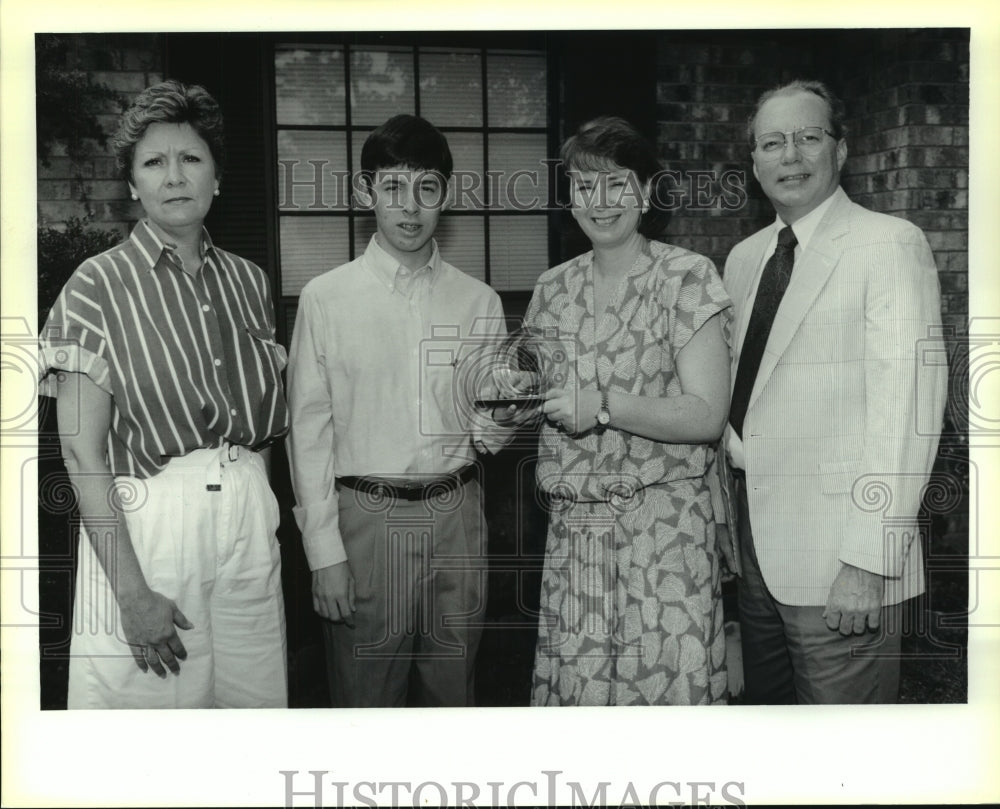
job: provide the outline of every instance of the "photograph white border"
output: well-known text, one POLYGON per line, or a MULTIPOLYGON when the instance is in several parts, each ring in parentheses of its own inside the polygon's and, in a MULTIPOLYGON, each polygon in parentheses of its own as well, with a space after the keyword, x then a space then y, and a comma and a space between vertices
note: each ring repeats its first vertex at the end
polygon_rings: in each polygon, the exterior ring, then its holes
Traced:
MULTIPOLYGON (((517 781, 538 786, 515 791, 516 803, 548 803, 545 772, 558 772, 555 804, 571 800, 564 784, 579 781, 589 797, 600 782, 609 782, 608 799, 617 805, 631 783, 641 801, 659 781, 715 783, 715 804, 722 784, 739 782, 744 803, 940 803, 1000 801, 994 762, 1000 759, 1000 554, 991 497, 982 497, 980 558, 970 560, 978 601, 969 635, 969 700, 968 705, 811 708, 487 709, 100 712, 40 711, 37 632, 19 625, 37 608, 37 571, 17 562, 17 552, 37 531, 35 514, 21 513, 20 468, 33 449, 3 444, 0 473, 3 482, 2 535, 2 805, 7 806, 202 806, 285 805, 284 770, 300 772, 295 790, 308 790, 308 771, 323 771, 325 782, 472 782, 481 786, 480 806, 489 804, 490 782, 501 782, 501 799, 517 781)), ((963 27, 971 28, 970 318, 1000 318, 997 139, 1000 128, 996 91, 1000 68, 1000 25, 990 2, 912 3, 740 3, 735 0, 703 4, 502 1, 419 4, 381 0, 257 2, 104 2, 100 4, 5 0, 0 10, 0 276, 4 325, 24 316, 34 330, 35 286, 34 36, 35 32, 396 30, 569 29, 705 29, 723 22, 728 28, 963 27)), ((1000 491, 996 446, 972 449, 980 474, 980 493, 1000 491)), ((25 400, 24 380, 5 371, 2 388, 4 411, 25 400)), ((1000 371, 984 389, 997 405, 1000 371)), ((310 795, 300 795, 294 805, 314 805, 310 795)), ((323 799, 333 804, 336 791, 329 785, 323 799)))

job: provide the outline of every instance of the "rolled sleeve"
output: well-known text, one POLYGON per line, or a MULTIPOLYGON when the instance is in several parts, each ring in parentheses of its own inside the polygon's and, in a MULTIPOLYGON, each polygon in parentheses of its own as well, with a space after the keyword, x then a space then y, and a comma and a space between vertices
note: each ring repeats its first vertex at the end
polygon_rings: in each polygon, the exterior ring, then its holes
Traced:
POLYGON ((98 387, 113 396, 107 354, 107 345, 97 280, 88 270, 88 265, 84 264, 69 278, 52 309, 41 337, 39 349, 40 377, 39 394, 55 398, 57 394, 57 380, 54 371, 63 371, 86 374, 98 387))

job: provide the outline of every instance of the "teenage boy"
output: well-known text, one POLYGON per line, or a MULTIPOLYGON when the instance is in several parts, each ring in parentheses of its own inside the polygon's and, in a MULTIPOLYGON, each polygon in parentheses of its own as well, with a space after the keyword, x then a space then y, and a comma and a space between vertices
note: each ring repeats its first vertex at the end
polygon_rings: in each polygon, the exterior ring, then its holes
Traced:
POLYGON ((360 181, 355 189, 360 204, 374 212, 377 230, 361 256, 310 281, 301 292, 287 373, 291 423, 289 453, 297 506, 294 510, 312 575, 312 604, 323 620, 331 701, 335 707, 462 706, 473 705, 473 673, 486 597, 486 531, 475 464, 476 453, 501 449, 511 433, 473 406, 477 362, 505 332, 501 301, 491 288, 442 260, 433 235, 446 201, 453 160, 445 137, 426 120, 399 114, 371 133, 362 148, 360 181))

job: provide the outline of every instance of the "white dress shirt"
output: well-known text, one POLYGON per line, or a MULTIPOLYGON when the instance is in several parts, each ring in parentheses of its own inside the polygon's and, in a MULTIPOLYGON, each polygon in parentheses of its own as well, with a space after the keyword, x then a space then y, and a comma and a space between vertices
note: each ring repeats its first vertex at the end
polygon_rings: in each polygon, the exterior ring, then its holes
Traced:
POLYGON ((362 256, 310 281, 301 292, 291 347, 287 384, 291 419, 289 455, 297 504, 293 511, 302 534, 309 567, 314 570, 346 560, 338 522, 337 476, 369 476, 413 480, 446 474, 467 466, 479 451, 497 452, 513 434, 493 423, 491 411, 475 409, 473 398, 486 392, 490 355, 506 331, 501 301, 494 290, 442 260, 435 242, 429 264, 412 271, 400 265, 373 238, 362 256))

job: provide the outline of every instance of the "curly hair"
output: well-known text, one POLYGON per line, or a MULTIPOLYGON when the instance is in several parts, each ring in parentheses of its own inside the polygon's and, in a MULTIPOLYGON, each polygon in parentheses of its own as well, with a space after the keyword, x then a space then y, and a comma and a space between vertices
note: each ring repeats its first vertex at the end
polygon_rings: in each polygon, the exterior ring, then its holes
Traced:
POLYGON ((224 129, 222 112, 216 100, 200 85, 187 85, 175 80, 168 80, 143 90, 128 109, 122 114, 118 130, 112 140, 118 169, 123 179, 132 181, 132 164, 136 144, 141 140, 149 126, 154 123, 189 124, 208 145, 215 165, 216 176, 221 177, 225 159, 224 129))

